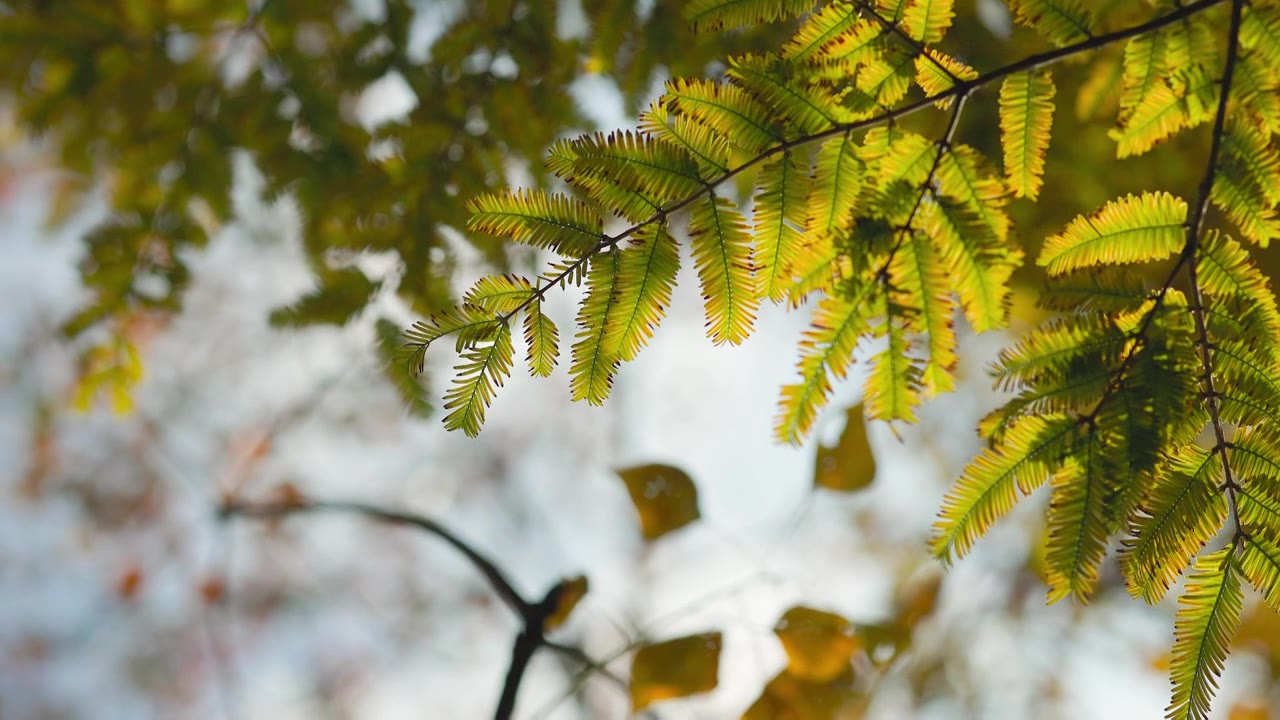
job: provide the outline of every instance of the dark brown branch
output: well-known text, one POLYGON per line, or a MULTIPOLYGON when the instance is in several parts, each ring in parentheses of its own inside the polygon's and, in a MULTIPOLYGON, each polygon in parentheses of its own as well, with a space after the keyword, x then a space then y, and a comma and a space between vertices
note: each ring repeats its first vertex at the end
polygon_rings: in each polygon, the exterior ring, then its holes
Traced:
POLYGON ((220 507, 219 514, 223 519, 237 516, 263 518, 276 518, 294 514, 341 513, 361 515, 387 523, 414 527, 427 532, 443 540, 467 558, 486 579, 494 591, 515 613, 523 618, 530 610, 531 604, 523 599, 493 562, 489 560, 436 521, 426 517, 359 502, 304 500, 300 502, 244 503, 236 501, 227 502, 220 507))
POLYGON ((512 717, 520 684, 530 661, 538 648, 543 641, 540 634, 531 634, 527 630, 521 632, 517 637, 513 646, 511 658, 497 708, 495 712, 495 720, 507 720, 512 717))
POLYGON ((546 647, 579 661, 589 670, 602 666, 577 648, 547 642, 544 633, 545 624, 559 609, 561 598, 569 581, 563 581, 552 587, 539 602, 531 602, 518 593, 494 563, 435 520, 427 517, 355 501, 316 501, 302 499, 279 502, 248 503, 231 500, 219 506, 218 515, 222 520, 239 517, 260 518, 279 518, 295 514, 335 512, 360 515, 386 523, 416 528, 440 538, 468 559, 485 578, 493 590, 521 620, 522 629, 516 639, 494 718, 498 720, 510 720, 520 685, 530 660, 539 648, 546 647))
POLYGON ((1186 254, 1191 257, 1188 270, 1192 304, 1191 309, 1195 322, 1202 367, 1204 371, 1202 383, 1205 394, 1205 403, 1209 413, 1217 450, 1224 472, 1224 488, 1235 529, 1233 542, 1238 543, 1249 537, 1241 522, 1237 496, 1239 486, 1234 478, 1226 449, 1228 445, 1220 414, 1220 396, 1215 389, 1215 377, 1203 295, 1198 278, 1198 262, 1197 253, 1216 176, 1222 140, 1225 133, 1227 114, 1235 68, 1239 56, 1240 32, 1245 0, 1233 0, 1226 58, 1221 82, 1219 102, 1215 119, 1207 168, 1199 190, 1198 200, 1188 224, 1186 254))

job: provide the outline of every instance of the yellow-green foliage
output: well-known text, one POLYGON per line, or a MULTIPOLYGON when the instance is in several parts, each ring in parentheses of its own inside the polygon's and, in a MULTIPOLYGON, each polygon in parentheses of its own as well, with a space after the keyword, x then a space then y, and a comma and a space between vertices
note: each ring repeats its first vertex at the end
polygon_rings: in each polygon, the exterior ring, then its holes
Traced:
MULTIPOLYGON (((1240 612, 1243 581, 1254 585, 1274 607, 1280 594, 1280 315, 1266 277, 1233 234, 1262 247, 1280 232, 1280 156, 1273 139, 1280 123, 1276 92, 1280 10, 1272 0, 1208 0, 1128 11, 1115 27, 1078 0, 1009 0, 1012 17, 1057 47, 987 70, 958 49, 941 50, 956 10, 945 0, 806 3, 698 0, 687 5, 687 18, 704 30, 800 17, 798 27, 777 51, 731 56, 722 80, 676 79, 642 116, 639 129, 564 140, 551 149, 547 166, 580 196, 519 192, 477 199, 472 227, 552 250, 569 259, 530 283, 493 279, 454 313, 415 330, 420 345, 453 331, 468 333, 467 398, 484 400, 501 375, 482 363, 510 338, 505 328, 517 313, 537 310, 544 291, 569 280, 587 282, 570 372, 574 398, 602 402, 621 363, 635 358, 663 317, 678 267, 677 241, 690 245, 712 342, 738 343, 749 335, 760 302, 814 303, 812 326, 800 339, 799 379, 782 390, 776 437, 798 443, 810 433, 836 381, 846 378, 860 344, 873 344, 863 406, 868 417, 910 423, 923 398, 954 386, 958 315, 977 331, 1002 328, 1009 319, 1010 281, 1024 254, 1006 206, 1012 196, 1034 201, 1048 190, 1046 156, 1056 124, 1055 61, 1079 55, 1096 63, 1076 102, 1082 118, 1112 107, 1117 123, 1109 133, 1117 158, 1144 155, 1191 127, 1210 126, 1208 148, 1188 197, 1156 188, 1104 201, 1043 241, 1035 262, 1050 278, 1041 303, 1053 317, 1000 355, 991 373, 1011 398, 979 425, 991 444, 972 463, 943 504, 933 548, 940 560, 957 559, 1022 496, 1050 485, 1044 565, 1050 600, 1091 598, 1107 548, 1118 540, 1121 571, 1132 594, 1154 603, 1194 564, 1176 621, 1170 718, 1204 718, 1240 612), (998 117, 1001 166, 963 140, 965 109, 986 102, 998 117), (733 179, 752 189, 735 203, 733 179), (910 117, 933 111, 933 128, 910 117)), ((530 345, 540 372, 550 367, 555 345, 530 345)))
MULTIPOLYGON (((777 42, 783 31, 768 27, 698 37, 667 0, 657 12, 644 0, 587 1, 575 15, 583 31, 571 38, 557 32, 563 4, 553 0, 522 2, 483 0, 444 4, 391 0, 363 6, 305 0, 13 0, 0 11, 0 97, 19 125, 42 138, 66 170, 54 187, 55 220, 67 217, 97 184, 110 207, 109 221, 89 234, 82 270, 90 299, 63 327, 70 336, 95 326, 127 333, 137 314, 177 311, 189 278, 185 262, 237 212, 231 202, 234 157, 242 150, 263 174, 268 198, 288 192, 300 210, 307 255, 319 287, 271 316, 273 324, 288 326, 344 322, 362 312, 381 285, 341 260, 366 250, 399 258, 397 297, 421 315, 443 312, 457 302, 450 285, 457 261, 450 233, 468 227, 468 208, 478 210, 469 239, 485 261, 500 271, 512 269, 500 235, 579 258, 595 247, 580 242, 599 233, 599 219, 574 200, 540 207, 543 190, 521 192, 519 207, 495 189, 508 162, 530 161, 533 183, 544 189, 550 178, 535 162, 555 138, 589 125, 569 93, 570 83, 589 73, 610 73, 633 109, 649 97, 656 68, 690 75, 726 53, 777 42), (404 119, 363 127, 352 110, 365 88, 387 76, 401 78, 417 101, 404 119), (443 31, 424 54, 415 14, 430 11, 443 31), (519 212, 523 207, 567 224, 557 230, 519 212), (133 278, 142 272, 161 281, 142 291, 133 278)), ((378 342, 392 380, 415 410, 429 410, 421 384, 396 361, 399 342, 378 342)), ((86 352, 84 366, 97 368, 97 358, 86 352)))

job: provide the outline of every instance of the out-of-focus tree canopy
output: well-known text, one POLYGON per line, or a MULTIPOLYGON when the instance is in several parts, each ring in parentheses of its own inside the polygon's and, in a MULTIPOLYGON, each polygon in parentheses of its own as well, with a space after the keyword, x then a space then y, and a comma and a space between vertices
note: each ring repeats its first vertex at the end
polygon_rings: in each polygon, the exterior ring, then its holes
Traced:
MULTIPOLYGON (((558 0, 318 3, 287 0, 236 2, 143 0, 50 2, 19 0, 0 8, 0 84, 25 128, 48 141, 68 171, 58 185, 54 219, 65 217, 97 184, 105 187, 111 215, 89 235, 81 272, 96 297, 64 325, 71 336, 103 322, 125 327, 131 313, 178 309, 187 280, 183 250, 203 244, 230 216, 234 153, 246 152, 265 177, 269 193, 289 192, 298 202, 305 225, 304 237, 317 280, 315 291, 272 315, 278 324, 341 323, 362 310, 385 278, 368 276, 352 264, 357 253, 391 253, 399 262, 395 291, 417 313, 428 314, 451 304, 460 229, 466 225, 465 200, 516 177, 539 186, 548 181, 540 156, 555 137, 590 127, 590 114, 572 94, 575 80, 607 73, 634 110, 667 74, 702 74, 716 59, 764 40, 770 31, 695 40, 675 0, 565 3, 558 0), (386 120, 386 104, 413 105, 407 113, 386 120)), ((477 252, 496 269, 513 261, 497 240, 466 236, 477 252)), ((388 369, 415 408, 428 407, 400 362, 388 369)), ((388 361, 397 335, 387 327, 388 361)), ((108 346, 99 356, 121 355, 108 346)))

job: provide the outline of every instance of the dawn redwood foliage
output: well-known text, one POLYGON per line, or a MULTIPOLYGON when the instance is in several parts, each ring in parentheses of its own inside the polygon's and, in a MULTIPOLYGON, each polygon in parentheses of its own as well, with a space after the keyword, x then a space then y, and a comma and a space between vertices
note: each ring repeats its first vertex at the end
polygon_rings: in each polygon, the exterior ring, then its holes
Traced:
POLYGON ((729 56, 721 79, 672 79, 634 128, 553 143, 545 163, 569 191, 523 190, 482 194, 470 201, 469 231, 531 245, 559 256, 538 276, 495 275, 478 281, 458 306, 415 325, 406 334, 419 369, 428 344, 449 337, 462 357, 446 400, 445 426, 475 435, 520 346, 533 374, 549 375, 561 353, 558 325, 542 310, 546 293, 569 282, 587 286, 568 354, 573 399, 604 402, 619 366, 642 350, 663 318, 687 244, 704 300, 710 340, 734 345, 749 336, 760 304, 812 305, 812 327, 800 338, 798 381, 782 389, 776 437, 794 443, 806 436, 860 343, 883 337, 866 382, 864 408, 869 419, 911 422, 922 399, 952 389, 959 315, 978 333, 1006 326, 1015 274, 1030 256, 1049 278, 1038 301, 1051 318, 1001 354, 991 373, 1012 398, 979 424, 990 445, 972 462, 943 504, 932 549, 945 562, 961 555, 1022 496, 1051 484, 1045 559, 1050 600, 1090 598, 1109 542, 1119 538, 1120 567, 1132 595, 1156 603, 1190 567, 1175 625, 1170 718, 1204 718, 1241 612, 1243 587, 1252 585, 1274 609, 1280 600, 1280 311, 1251 250, 1280 235, 1280 156, 1273 139, 1280 126, 1280 1, 1232 0, 1100 4, 1078 0, 1007 0, 1010 16, 1053 47, 990 68, 971 66, 963 39, 946 43, 955 14, 950 0, 692 0, 684 15, 699 33, 796 19, 795 32, 772 51, 729 56), (1041 198, 1059 95, 1054 77, 1066 59, 1089 66, 1090 79, 1077 88, 1076 108, 1115 107, 1114 154, 1118 159, 1147 154, 1183 132, 1203 126, 1209 138, 1186 198, 1156 187, 1115 197, 1070 222, 1033 251, 1013 228, 1010 200, 1041 198), (960 127, 967 108, 994 103, 1000 134, 995 149, 966 144, 960 127), (943 119, 931 132, 913 121, 931 111, 943 119))

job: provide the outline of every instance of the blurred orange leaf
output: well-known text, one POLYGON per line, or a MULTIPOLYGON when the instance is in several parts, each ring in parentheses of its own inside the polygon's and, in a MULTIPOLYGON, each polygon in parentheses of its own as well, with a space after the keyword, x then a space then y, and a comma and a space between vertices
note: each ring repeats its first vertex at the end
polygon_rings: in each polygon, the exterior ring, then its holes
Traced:
POLYGON ((1267 660, 1273 679, 1280 678, 1280 616, 1264 604, 1259 606, 1243 620, 1233 643, 1235 647, 1256 652, 1267 660))
POLYGON ((131 564, 123 570, 117 578, 116 585, 116 590, 119 597, 123 600, 130 600, 134 599, 141 588, 143 580, 143 574, 141 568, 135 564, 131 564))
POLYGON ((867 438, 862 406, 860 404, 847 409, 845 427, 836 445, 832 448, 818 443, 813 485, 839 492, 850 492, 862 489, 870 485, 874 479, 876 467, 874 457, 867 438))
POLYGON ((851 668, 846 667, 844 672, 826 682, 816 682, 798 677, 788 670, 781 673, 768 683, 760 696, 742 716, 742 720, 843 720, 858 717, 861 695, 853 687, 854 676, 851 668))
POLYGON ((942 578, 940 573, 935 571, 919 581, 906 583, 903 587, 899 601, 896 622, 905 631, 910 632, 919 621, 933 612, 937 603, 942 578))
POLYGON ((225 594, 225 582, 219 577, 215 576, 211 576, 206 578, 199 584, 198 591, 203 602, 210 605, 214 605, 221 601, 225 594))
POLYGON ((861 647, 861 643, 851 623, 841 615, 806 607, 798 606, 790 609, 779 619, 774 630, 782 644, 789 660, 788 672, 798 678, 819 682, 831 681, 849 668, 852 655, 861 647))
POLYGON ((1268 720, 1274 716, 1270 712, 1270 705, 1264 701, 1259 699, 1251 699, 1240 702, 1233 706, 1227 720, 1268 720))
POLYGON ((616 470, 617 474, 622 478, 638 514, 643 536, 646 540, 654 540, 672 531, 687 525, 700 517, 696 485, 686 472, 672 466, 660 464, 648 464, 616 470))
POLYGON ((584 576, 577 576, 573 578, 561 581, 557 588, 555 611, 543 622, 544 631, 550 631, 564 624, 574 609, 588 591, 588 579, 584 576))
POLYGON ((307 501, 306 497, 298 487, 290 482, 284 482, 275 487, 272 492, 275 502, 284 505, 294 507, 305 505, 307 501))
POLYGON ((631 668, 630 693, 633 712, 663 700, 684 697, 713 690, 718 684, 719 659, 722 643, 720 632, 708 632, 643 646, 634 655, 631 668))

